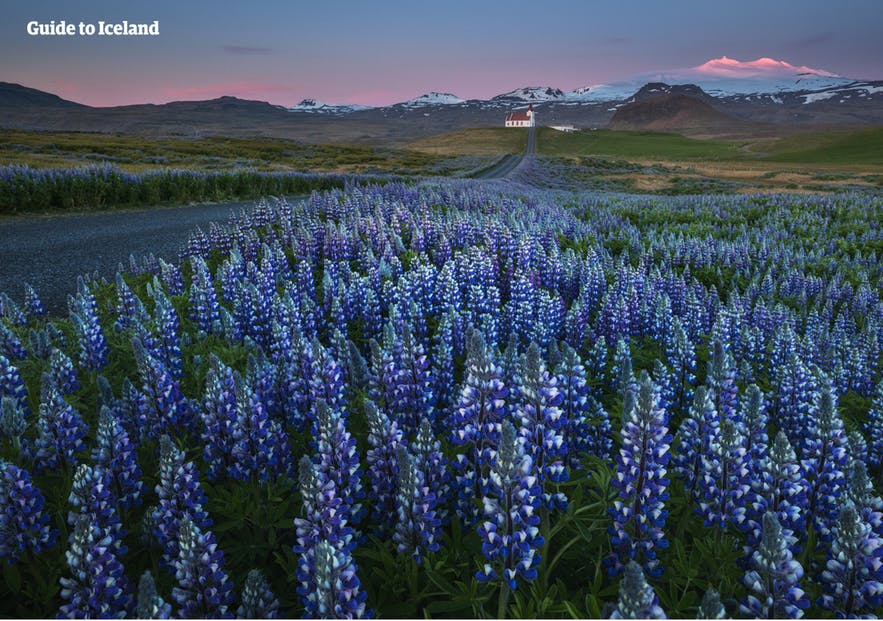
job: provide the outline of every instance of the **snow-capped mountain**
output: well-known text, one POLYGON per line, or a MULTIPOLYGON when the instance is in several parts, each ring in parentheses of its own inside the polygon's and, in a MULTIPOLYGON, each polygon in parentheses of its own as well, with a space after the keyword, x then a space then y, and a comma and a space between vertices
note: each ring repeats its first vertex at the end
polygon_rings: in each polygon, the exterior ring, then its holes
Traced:
POLYGON ((606 84, 593 85, 575 89, 566 95, 567 100, 585 102, 599 102, 625 98, 638 90, 645 84, 652 82, 675 84, 691 83, 701 87, 707 94, 718 97, 742 96, 752 94, 778 95, 791 92, 812 91, 844 86, 853 83, 853 79, 845 78, 824 70, 792 65, 784 61, 762 58, 752 61, 741 61, 723 56, 694 67, 638 75, 623 81, 606 84))
POLYGON ((534 87, 530 86, 516 89, 510 92, 498 95, 492 98, 494 100, 519 100, 527 102, 556 101, 564 97, 565 93, 561 89, 550 87, 534 87))
POLYGON ((373 107, 356 104, 337 104, 329 103, 314 99, 304 99, 295 106, 287 109, 291 111, 316 113, 323 114, 343 114, 370 109, 373 107))
POLYGON ((465 103, 464 99, 460 98, 453 94, 440 92, 429 92, 400 104, 409 107, 417 107, 437 105, 444 105, 465 103))

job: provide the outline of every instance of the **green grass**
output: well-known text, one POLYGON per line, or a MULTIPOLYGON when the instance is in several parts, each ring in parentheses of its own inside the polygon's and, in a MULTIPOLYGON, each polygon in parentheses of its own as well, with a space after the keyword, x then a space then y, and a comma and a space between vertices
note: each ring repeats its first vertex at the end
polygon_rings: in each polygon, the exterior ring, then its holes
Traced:
POLYGON ((675 134, 652 132, 598 130, 567 133, 540 127, 537 139, 537 149, 540 154, 558 156, 591 155, 630 159, 668 161, 689 161, 693 160, 708 161, 744 159, 744 155, 738 151, 742 143, 733 141, 701 140, 675 134))
POLYGON ((209 136, 197 139, 83 132, 54 132, 9 130, 0 133, 0 164, 25 164, 36 167, 65 167, 109 162, 133 173, 156 168, 181 168, 210 171, 221 171, 248 168, 263 171, 355 172, 360 173, 392 172, 399 174, 431 174, 446 162, 444 157, 418 151, 381 146, 359 145, 306 144, 291 140, 271 138, 238 138, 209 136))
POLYGON ((865 129, 850 131, 824 132, 804 134, 783 138, 769 146, 766 150, 769 154, 763 159, 780 162, 812 164, 862 164, 883 165, 883 127, 874 127, 865 129))
POLYGON ((527 130, 516 128, 492 127, 494 128, 477 128, 462 130, 420 139, 408 145, 409 149, 429 154, 442 155, 472 155, 489 156, 522 153, 526 146, 527 130))

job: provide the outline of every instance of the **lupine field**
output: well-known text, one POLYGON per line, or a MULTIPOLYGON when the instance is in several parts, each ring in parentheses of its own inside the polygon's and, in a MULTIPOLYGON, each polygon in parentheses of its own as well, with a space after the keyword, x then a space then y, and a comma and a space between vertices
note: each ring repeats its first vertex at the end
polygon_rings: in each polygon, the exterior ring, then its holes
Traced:
POLYGON ((0 538, 2 616, 186 618, 366 617, 869 618, 883 611, 883 367, 883 200, 861 195, 694 196, 677 198, 542 191, 504 182, 428 181, 417 184, 351 185, 314 194, 301 204, 266 203, 191 237, 177 264, 142 260, 110 281, 81 279, 66 317, 47 318, 34 287, 0 296, 0 538))

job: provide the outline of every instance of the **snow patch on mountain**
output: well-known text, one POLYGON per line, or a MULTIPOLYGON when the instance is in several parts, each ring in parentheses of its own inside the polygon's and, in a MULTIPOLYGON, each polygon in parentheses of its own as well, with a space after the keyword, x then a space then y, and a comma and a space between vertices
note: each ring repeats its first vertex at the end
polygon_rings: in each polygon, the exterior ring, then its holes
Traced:
POLYGON ((296 105, 287 109, 291 111, 316 113, 325 114, 343 114, 358 111, 372 109, 371 106, 356 104, 335 104, 313 99, 305 99, 296 105))
POLYGON ((563 99, 565 95, 563 91, 557 88, 549 87, 521 87, 510 92, 495 96, 493 100, 508 99, 520 100, 528 102, 553 101, 563 99))
POLYGON ((402 105, 409 107, 418 107, 432 105, 447 105, 464 103, 465 100, 450 93, 434 92, 430 92, 407 101, 402 105))

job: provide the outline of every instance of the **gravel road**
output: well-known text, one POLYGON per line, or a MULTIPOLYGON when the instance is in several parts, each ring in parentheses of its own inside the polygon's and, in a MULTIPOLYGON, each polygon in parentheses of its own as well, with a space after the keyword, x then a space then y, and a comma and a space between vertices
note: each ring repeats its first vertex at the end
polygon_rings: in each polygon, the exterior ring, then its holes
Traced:
POLYGON ((527 161, 533 156, 535 149, 535 128, 528 128, 528 135, 526 147, 524 153, 516 155, 514 154, 504 156, 496 165, 475 176, 476 179, 487 179, 504 178, 519 167, 522 163, 527 161))
POLYGON ((0 220, 0 291, 4 291, 20 304, 24 299, 24 283, 32 284, 50 314, 66 314, 67 295, 75 292, 77 275, 96 272, 111 280, 120 262, 127 266, 130 254, 138 259, 151 253, 170 262, 177 259, 177 253, 192 231, 198 226, 207 233, 209 223, 227 221, 231 215, 254 205, 256 201, 243 201, 171 207, 157 207, 141 210, 19 218, 0 220))

